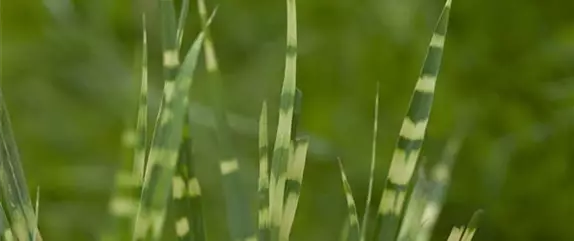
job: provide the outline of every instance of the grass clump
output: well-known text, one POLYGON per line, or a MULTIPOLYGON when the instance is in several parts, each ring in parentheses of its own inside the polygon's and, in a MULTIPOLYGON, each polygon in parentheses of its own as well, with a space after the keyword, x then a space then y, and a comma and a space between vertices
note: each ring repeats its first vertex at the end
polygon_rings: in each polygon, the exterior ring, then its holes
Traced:
MULTIPOLYGON (((163 92, 159 111, 153 127, 153 135, 149 141, 147 135, 151 126, 148 122, 148 66, 146 21, 143 17, 143 27, 140 95, 135 129, 127 131, 125 145, 132 157, 126 160, 116 177, 115 189, 109 202, 110 224, 101 235, 101 241, 126 240, 140 241, 163 240, 165 227, 175 230, 176 240, 195 241, 208 240, 202 208, 202 192, 194 152, 195 137, 191 127, 190 92, 202 49, 207 73, 205 80, 210 84, 212 106, 216 117, 217 140, 219 147, 219 168, 224 190, 230 241, 286 241, 290 239, 299 199, 310 138, 296 135, 302 98, 297 86, 297 13, 295 0, 286 0, 287 23, 285 68, 278 112, 279 117, 272 152, 269 141, 268 105, 263 102, 259 123, 259 161, 257 229, 251 221, 252 214, 248 200, 248 194, 243 190, 240 180, 240 163, 231 138, 231 130, 227 118, 220 69, 209 27, 217 7, 210 17, 204 0, 196 1, 202 29, 184 56, 180 58, 185 26, 190 4, 189 0, 183 0, 178 21, 173 0, 159 0, 162 33, 163 92), (166 220, 168 210, 173 213, 173 220, 166 220)), ((401 128, 381 197, 374 224, 369 223, 375 173, 379 100, 378 83, 376 96, 369 184, 364 214, 361 220, 342 161, 338 160, 348 211, 347 223, 341 240, 356 241, 425 241, 429 240, 442 206, 455 158, 461 144, 463 135, 458 133, 448 144, 441 161, 430 169, 430 176, 425 175, 425 166, 418 162, 429 119, 447 31, 451 0, 447 0, 430 42, 427 55, 413 93, 409 107, 401 128), (418 167, 416 183, 412 181, 418 167), (371 229, 375 230, 371 238, 368 234, 371 229)), ((41 240, 37 227, 37 206, 34 212, 28 193, 5 105, 0 94, 0 140, 4 147, 0 153, 0 184, 3 192, 0 213, 0 234, 3 240, 41 240)), ((448 241, 470 241, 476 231, 478 217, 481 212, 477 212, 466 227, 454 227, 448 241)))

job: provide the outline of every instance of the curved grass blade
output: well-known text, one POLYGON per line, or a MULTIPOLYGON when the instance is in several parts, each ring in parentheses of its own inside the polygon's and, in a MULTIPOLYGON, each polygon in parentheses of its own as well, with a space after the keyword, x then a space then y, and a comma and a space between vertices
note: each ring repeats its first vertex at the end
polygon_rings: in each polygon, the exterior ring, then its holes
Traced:
MULTIPOLYGON (((167 202, 170 192, 171 184, 175 169, 179 147, 182 141, 181 134, 183 127, 184 117, 187 111, 187 107, 189 103, 188 94, 190 88, 193 81, 193 76, 203 41, 204 35, 200 33, 192 45, 177 76, 174 80, 167 79, 165 83, 162 103, 151 146, 144 178, 141 200, 136 220, 133 240, 160 240, 165 217, 167 202)), ((177 61, 173 60, 164 60, 164 64, 167 70, 172 69, 177 65, 177 61)))
POLYGON ((269 196, 269 154, 268 131, 268 125, 267 106, 266 102, 263 102, 259 123, 259 167, 258 190, 258 241, 269 241, 270 237, 269 196))
POLYGON ((340 168, 341 177, 345 194, 347 204, 348 216, 348 222, 346 227, 348 230, 346 237, 342 237, 342 240, 349 241, 357 241, 361 240, 360 231, 360 225, 358 219, 357 210, 356 206, 351 189, 351 187, 346 176, 343 165, 340 159, 338 159, 339 168, 340 168))
POLYGON ((132 227, 137 210, 144 173, 147 150, 148 88, 148 66, 146 19, 145 14, 142 17, 142 50, 141 77, 136 126, 135 131, 130 128, 127 132, 128 137, 124 142, 124 146, 128 151, 133 152, 133 159, 126 158, 122 167, 115 176, 114 191, 108 205, 111 217, 110 226, 106 229, 101 237, 101 241, 123 240, 127 240, 131 238, 132 227))
POLYGON ((270 179, 270 207, 272 231, 271 240, 276 241, 280 239, 279 232, 283 217, 286 174, 289 158, 290 140, 296 90, 296 73, 297 51, 297 25, 296 4, 296 0, 287 0, 287 44, 285 70, 285 74, 282 87, 277 131, 272 160, 272 167, 270 179))
MULTIPOLYGON (((204 44, 204 54, 207 72, 207 81, 210 86, 211 96, 211 101, 215 111, 215 116, 217 131, 217 140, 220 146, 220 172, 222 176, 226 206, 228 226, 230 230, 230 235, 232 240, 249 240, 256 239, 256 234, 252 224, 252 216, 249 204, 249 200, 241 185, 240 166, 239 160, 236 155, 233 142, 231 138, 231 130, 225 110, 225 104, 222 80, 212 39, 210 30, 207 24, 207 11, 204 1, 198 0, 198 8, 203 30, 206 34, 206 38, 204 44)), ((216 6, 214 11, 218 11, 216 6)))
POLYGON ((199 182, 195 174, 195 168, 190 127, 190 116, 188 113, 184 129, 183 136, 183 140, 180 147, 177 166, 176 173, 172 181, 172 195, 174 207, 174 215, 176 215, 174 222, 177 239, 184 241, 206 241, 205 235, 204 222, 202 213, 201 190, 199 182))
POLYGON ((378 125, 379 93, 380 85, 377 81, 377 87, 375 100, 374 115, 372 143, 372 151, 370 167, 369 179, 368 190, 365 208, 361 225, 361 229, 360 234, 361 240, 366 240, 366 239, 370 210, 374 181, 374 174, 376 162, 376 153, 378 133, 378 125))
POLYGON ((375 235, 375 240, 382 241, 390 241, 395 240, 403 211, 407 189, 410 184, 424 138, 433 100, 436 81, 439 71, 448 23, 448 18, 451 4, 451 0, 447 0, 435 29, 421 73, 416 85, 406 117, 403 122, 396 148, 394 152, 382 197, 379 206, 375 235))
POLYGON ((285 192, 287 193, 284 206, 284 213, 280 230, 280 240, 284 241, 288 241, 291 231, 297 208, 300 195, 303 176, 309 144, 309 139, 305 137, 294 141, 291 154, 288 168, 285 192))
POLYGON ((6 213, 13 228, 15 237, 19 240, 32 240, 37 229, 34 224, 35 216, 33 207, 28 192, 23 170, 21 166, 20 159, 17 146, 12 133, 11 126, 7 109, 1 93, 0 94, 0 185, 2 188, 2 195, 9 208, 6 213))

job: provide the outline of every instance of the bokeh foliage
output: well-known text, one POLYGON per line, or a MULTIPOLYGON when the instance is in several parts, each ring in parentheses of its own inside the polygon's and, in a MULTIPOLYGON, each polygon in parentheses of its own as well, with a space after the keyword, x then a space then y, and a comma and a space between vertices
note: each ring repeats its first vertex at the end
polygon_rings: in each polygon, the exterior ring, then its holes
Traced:
MULTIPOLYGON (((454 0, 443 65, 437 86, 436 97, 423 154, 431 162, 436 161, 445 142, 452 134, 460 110, 474 105, 478 114, 459 156, 448 197, 435 237, 444 241, 452 225, 464 224, 474 209, 486 209, 475 240, 571 240, 570 224, 574 221, 574 185, 572 160, 574 85, 574 2, 561 0, 458 1, 454 0)), ((132 123, 136 105, 140 32, 139 13, 143 10, 150 12, 150 53, 152 96, 152 109, 156 110, 161 86, 160 51, 156 1, 86 1, 46 0, 42 1, 2 1, 3 61, 2 84, 30 187, 42 186, 40 224, 45 240, 94 240, 106 221, 106 204, 111 191, 113 173, 124 156, 120 144, 124 127, 132 123)), ((381 82, 378 164, 375 197, 379 196, 396 137, 434 25, 444 2, 417 0, 298 1, 299 34, 298 85, 304 93, 301 128, 313 136, 298 213, 293 228, 293 240, 335 240, 343 223, 346 210, 335 157, 342 156, 360 210, 367 191, 373 107, 376 82, 381 82), (313 145, 315 139, 329 146, 313 145)), ((285 23, 284 1, 207 0, 209 7, 219 4, 218 16, 212 24, 212 33, 219 56, 229 111, 253 121, 238 127, 254 132, 237 131, 235 138, 241 147, 246 172, 245 187, 256 199, 257 147, 255 123, 263 100, 267 99, 271 110, 276 110, 284 67, 285 23)), ((201 158, 199 178, 203 181, 208 234, 214 241, 226 238, 221 185, 218 175, 215 143, 211 116, 198 111, 196 134, 201 141, 197 150, 201 158)), ((194 102, 205 106, 209 98, 206 83, 194 82, 194 102)), ((196 9, 193 4, 185 39, 190 40, 200 29, 196 9)), ((276 115, 269 122, 276 123, 276 115)))

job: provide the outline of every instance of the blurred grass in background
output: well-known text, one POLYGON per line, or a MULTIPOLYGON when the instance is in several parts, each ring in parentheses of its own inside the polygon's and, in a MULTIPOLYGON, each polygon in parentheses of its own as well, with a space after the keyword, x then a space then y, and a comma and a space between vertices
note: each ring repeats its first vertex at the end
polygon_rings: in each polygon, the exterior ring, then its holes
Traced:
MULTIPOLYGON (((474 209, 486 209, 475 240, 572 240, 570 224, 574 221, 574 175, 572 146, 574 133, 574 60, 574 2, 554 0, 543 1, 455 1, 451 16, 448 40, 423 154, 431 163, 437 160, 446 141, 453 134, 458 110, 477 105, 478 115, 460 153, 446 203, 435 233, 436 240, 444 240, 453 225, 465 224, 474 209)), ((120 148, 123 128, 134 123, 139 68, 140 12, 144 9, 150 13, 150 65, 159 67, 160 51, 156 1, 87 1, 45 0, 41 1, 2 1, 3 47, 3 88, 30 187, 42 186, 40 225, 45 240, 94 240, 103 227, 114 173, 124 155, 120 148)), ((342 157, 360 212, 367 194, 373 108, 376 82, 381 82, 378 160, 375 198, 379 196, 398 131, 434 25, 444 1, 404 0, 298 1, 299 34, 298 86, 304 93, 301 128, 311 135, 311 148, 299 208, 293 229, 293 240, 336 240, 344 223, 346 210, 335 156, 342 157)), ((262 100, 267 99, 271 108, 277 106, 284 65, 285 27, 284 1, 257 1, 221 0, 207 2, 210 8, 219 3, 218 16, 211 25, 226 89, 229 110, 242 118, 232 118, 240 154, 249 162, 242 167, 248 172, 245 186, 255 201, 257 162, 256 124, 262 100)), ((226 239, 225 219, 213 129, 213 118, 206 109, 208 86, 199 81, 194 83, 194 104, 200 109, 196 113, 199 164, 209 236, 214 240, 226 239)), ((152 110, 157 110, 161 81, 161 68, 151 69, 152 110)), ((184 40, 190 41, 199 29, 199 21, 193 4, 184 40)), ((269 122, 276 123, 276 115, 269 122)))

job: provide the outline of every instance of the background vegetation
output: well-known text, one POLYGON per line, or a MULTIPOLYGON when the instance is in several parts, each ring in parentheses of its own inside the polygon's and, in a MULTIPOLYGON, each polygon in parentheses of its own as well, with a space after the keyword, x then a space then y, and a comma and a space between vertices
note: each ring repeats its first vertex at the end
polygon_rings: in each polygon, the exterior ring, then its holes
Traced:
MULTIPOLYGON (((478 114, 459 156, 448 197, 435 237, 443 241, 453 225, 464 224, 475 209, 486 209, 475 240, 572 240, 571 224, 574 220, 574 173, 572 145, 574 113, 574 17, 571 13, 574 2, 554 0, 454 1, 445 53, 423 155, 431 162, 436 161, 447 139, 452 135, 461 110, 475 106, 478 114)), ((155 1, 87 1, 46 0, 42 1, 2 1, 2 12, 2 85, 31 191, 41 185, 40 225, 45 240, 94 240, 106 221, 107 200, 112 190, 113 174, 123 157, 120 143, 124 126, 132 124, 136 105, 140 32, 139 13, 144 9, 153 14, 149 17, 152 75, 152 108, 157 109, 161 83, 159 36, 155 1)), ((375 198, 379 197, 398 131, 435 22, 444 1, 402 0, 298 1, 299 32, 298 86, 303 92, 301 128, 311 135, 311 146, 299 208, 293 229, 293 240, 336 240, 343 225, 346 209, 335 156, 342 156, 360 212, 367 192, 373 108, 376 82, 380 80, 380 110, 377 176, 375 198)), ((256 199, 257 147, 257 121, 262 100, 267 99, 272 110, 276 110, 284 66, 285 2, 281 1, 220 0, 207 2, 210 7, 220 4, 218 15, 211 26, 224 79, 227 103, 245 165, 245 186, 256 199)), ((198 145, 197 151, 201 158, 199 178, 202 182, 209 237, 224 241, 226 234, 223 199, 214 145, 213 119, 207 106, 207 86, 198 80, 194 85, 198 145)), ((184 45, 188 46, 200 28, 196 8, 193 4, 184 45)))

